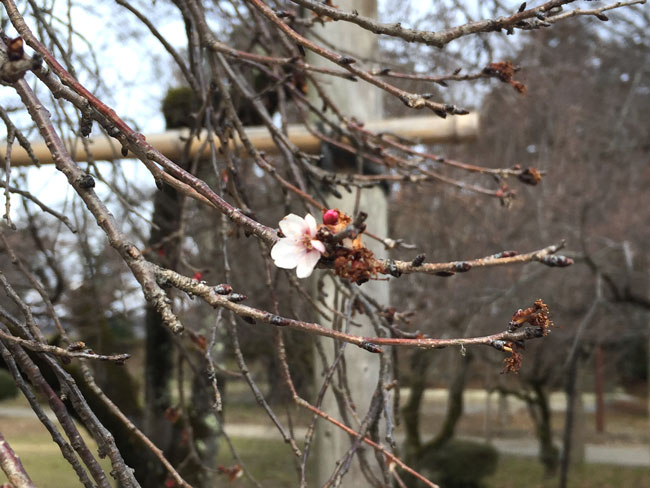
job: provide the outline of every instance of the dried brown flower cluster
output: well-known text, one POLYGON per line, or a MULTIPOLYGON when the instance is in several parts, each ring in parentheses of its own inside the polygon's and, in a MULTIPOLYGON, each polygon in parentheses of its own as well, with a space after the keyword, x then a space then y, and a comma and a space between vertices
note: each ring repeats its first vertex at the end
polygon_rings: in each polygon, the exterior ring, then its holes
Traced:
POLYGON ((497 78, 503 82, 510 84, 513 88, 521 94, 525 95, 527 91, 526 85, 514 79, 514 73, 518 70, 511 62, 508 61, 504 62, 489 63, 483 70, 484 73, 497 78))
POLYGON ((514 330, 522 326, 523 324, 528 323, 531 325, 541 327, 544 332, 543 336, 547 335, 549 329, 554 326, 553 322, 549 319, 549 308, 541 299, 537 299, 532 307, 530 307, 524 310, 518 310, 514 315, 509 325, 509 329, 514 330))
POLYGON ((374 256, 373 252, 363 245, 361 234, 365 228, 365 224, 354 222, 351 217, 337 209, 331 209, 324 212, 323 223, 319 228, 318 238, 325 242, 327 250, 323 256, 325 260, 332 262, 335 274, 340 277, 356 283, 361 284, 377 276, 381 268, 374 256))
POLYGON ((534 186, 538 184, 542 179, 542 174, 535 168, 532 167, 524 169, 518 177, 520 181, 526 184, 534 186))
MULTIPOLYGON (((514 314, 508 326, 508 331, 513 332, 520 328, 525 324, 530 324, 531 336, 538 337, 543 337, 547 335, 554 324, 549 317, 549 308, 540 298, 534 302, 533 306, 524 310, 520 309, 514 314)), ((504 365, 503 373, 516 372, 520 370, 522 362, 522 355, 517 349, 521 350, 525 347, 523 342, 504 341, 499 348, 512 354, 504 360, 504 365)))

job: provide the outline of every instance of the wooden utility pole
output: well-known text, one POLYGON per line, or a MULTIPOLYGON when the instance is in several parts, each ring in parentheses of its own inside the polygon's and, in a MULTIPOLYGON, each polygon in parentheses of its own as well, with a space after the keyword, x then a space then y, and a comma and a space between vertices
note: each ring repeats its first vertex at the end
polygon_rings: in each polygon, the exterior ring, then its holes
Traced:
MULTIPOLYGON (((340 420, 348 419, 355 430, 359 428, 358 421, 365 416, 378 383, 380 361, 378 356, 357 348, 347 347, 343 358, 347 374, 347 386, 354 408, 353 412, 348 405, 339 404, 331 389, 340 387, 337 375, 332 378, 329 390, 322 404, 322 409, 340 420)), ((346 115, 368 123, 381 120, 383 113, 382 91, 362 82, 352 83, 346 80, 329 77, 322 79, 322 85, 332 100, 346 115)), ((314 33, 328 40, 336 51, 361 60, 378 59, 378 49, 377 36, 349 23, 339 22, 326 22, 314 33)), ((348 435, 330 423, 319 421, 315 438, 315 458, 317 462, 316 484, 321 487, 328 481, 338 462, 343 460, 354 440, 348 435)), ((357 209, 368 213, 367 228, 377 236, 388 237, 387 209, 388 201, 384 191, 379 186, 363 190, 360 194, 343 192, 343 199, 330 198, 328 207, 336 207, 350 215, 357 209)), ((377 16, 377 0, 341 0, 336 2, 341 9, 347 11, 357 10, 360 15, 372 18, 377 16)), ((389 305, 390 299, 388 281, 371 281, 362 285, 363 291, 382 304, 389 305)), ((349 305, 336 293, 336 289, 331 280, 327 279, 323 288, 328 304, 344 312, 349 305)), ((345 477, 345 486, 364 486, 368 484, 355 457, 345 477)), ((372 325, 366 316, 357 314, 353 319, 362 326, 354 329, 354 334, 372 336, 376 335, 372 325)), ((332 364, 341 346, 330 341, 322 341, 328 364, 332 364)), ((364 242, 378 257, 384 258, 387 254, 382 245, 366 238, 364 242)), ((316 358, 315 376, 317 388, 322 384, 324 372, 320 361, 316 358)), ((318 56, 312 55, 309 59, 310 63, 332 67, 329 62, 318 56)), ((367 460, 374 466, 373 471, 380 477, 379 470, 375 467, 374 453, 368 453, 367 460)), ((335 321, 331 327, 342 327, 340 321, 335 321)), ((355 164, 348 170, 356 172, 355 164)))
MULTIPOLYGON (((379 382, 380 358, 358 348, 347 347, 343 356, 346 385, 341 384, 337 375, 332 377, 329 389, 323 400, 322 409, 339 420, 347 419, 351 427, 357 430, 368 409, 379 382), (332 391, 335 387, 350 393, 352 405, 347 405, 337 400, 332 391)), ((363 82, 351 83, 347 80, 322 76, 322 87, 333 102, 345 115, 363 121, 367 128, 383 126, 383 92, 363 82)), ((350 56, 372 69, 370 63, 380 58, 377 36, 353 24, 342 22, 326 22, 314 29, 314 35, 326 40, 339 53, 350 56)), ((367 230, 379 236, 388 237, 388 197, 384 189, 377 187, 342 193, 342 198, 330 198, 327 203, 330 208, 337 208, 352 216, 359 210, 368 213, 367 230)), ((337 467, 337 463, 346 461, 346 457, 355 439, 328 422, 318 421, 315 442, 317 464, 316 482, 318 486, 324 485, 337 467)), ((422 132, 415 136, 423 142, 425 134, 429 143, 460 142, 474 138, 478 131, 478 116, 454 117, 425 123, 428 130, 435 131, 434 124, 443 130, 435 135, 431 132, 422 132)), ((361 16, 377 18, 377 0, 338 0, 337 6, 346 11, 357 11, 361 16)), ((388 307, 390 303, 389 281, 372 280, 362 285, 362 291, 379 303, 388 307)), ((324 292, 327 304, 344 313, 349 305, 337 292, 333 280, 325 279, 314 293, 324 292)), ((355 458, 345 476, 345 486, 367 486, 368 482, 361 471, 360 462, 355 458)), ((366 315, 356 314, 353 321, 362 326, 354 328, 354 334, 373 336, 377 333, 366 315)), ((417 117, 392 121, 390 131, 398 132, 421 126, 417 117)), ((342 346, 326 340, 321 342, 325 351, 327 364, 331 365, 342 346)), ((387 252, 382 244, 367 238, 363 242, 378 258, 387 258, 387 252)), ((318 354, 316 354, 315 377, 317 389, 323 384, 324 373, 318 354)), ((332 68, 334 64, 308 52, 309 63, 332 68)), ((368 452, 366 458, 375 476, 381 477, 373 452, 368 452)), ((357 163, 352 162, 349 172, 358 172, 357 163)), ((335 319, 331 327, 342 327, 342 321, 335 319)), ((392 395, 387 385, 382 385, 384 395, 392 395)), ((340 161, 332 161, 340 169, 344 163, 340 161)), ((313 100, 319 99, 316 93, 310 93, 313 100)), ((380 442, 385 442, 380 431, 380 442)), ((360 449, 368 449, 362 443, 360 449)))

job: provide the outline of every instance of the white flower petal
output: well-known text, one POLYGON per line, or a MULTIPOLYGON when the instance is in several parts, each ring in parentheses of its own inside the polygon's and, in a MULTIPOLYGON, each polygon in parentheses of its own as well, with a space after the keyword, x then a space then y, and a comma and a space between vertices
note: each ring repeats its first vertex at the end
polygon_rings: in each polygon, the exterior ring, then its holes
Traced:
POLYGON ((290 239, 282 239, 273 246, 271 253, 271 257, 273 258, 275 266, 285 269, 291 269, 296 268, 298 257, 305 253, 304 247, 299 246, 290 239))
POLYGON ((297 263, 296 272, 298 278, 305 278, 310 276, 314 268, 321 257, 321 253, 317 251, 313 250, 301 256, 300 256, 297 263))
POLYGON ((271 256, 274 260, 280 258, 291 255, 295 255, 299 253, 304 246, 302 246, 291 239, 287 238, 283 238, 276 242, 276 243, 271 250, 271 256))
POLYGON ((317 224, 315 219, 312 215, 308 213, 305 217, 305 221, 308 227, 310 236, 315 236, 317 231, 317 224))
POLYGON ((297 262, 295 258, 291 257, 284 257, 286 258, 282 258, 274 260, 274 265, 279 268, 286 269, 293 269, 297 266, 297 262))
POLYGON ((321 241, 316 239, 312 239, 311 242, 312 247, 321 253, 325 253, 326 249, 324 243, 321 241))
POLYGON ((295 253, 290 256, 284 257, 279 260, 282 264, 287 264, 292 263, 291 267, 286 269, 291 269, 297 267, 298 263, 303 260, 309 251, 306 248, 302 247, 297 249, 295 253))
POLYGON ((274 264, 278 267, 285 269, 292 269, 296 267, 298 263, 300 258, 306 252, 303 250, 299 250, 285 255, 279 256, 274 259, 274 264))
POLYGON ((295 260, 286 258, 284 259, 278 260, 274 260, 274 265, 279 268, 284 269, 293 269, 295 268, 297 264, 295 260))
POLYGON ((300 237, 307 232, 309 228, 306 222, 300 217, 294 214, 289 214, 282 219, 279 223, 279 226, 281 230, 286 237, 295 239, 300 237))

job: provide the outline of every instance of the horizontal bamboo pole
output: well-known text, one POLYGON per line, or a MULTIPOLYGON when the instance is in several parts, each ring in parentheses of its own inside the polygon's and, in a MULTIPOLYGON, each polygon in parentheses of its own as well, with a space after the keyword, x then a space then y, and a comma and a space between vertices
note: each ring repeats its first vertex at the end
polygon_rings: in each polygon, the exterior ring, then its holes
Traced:
MULTIPOLYGON (((365 124, 365 128, 374 132, 382 132, 394 134, 421 143, 457 143, 474 139, 478 132, 478 114, 470 114, 463 116, 456 116, 443 119, 433 116, 388 119, 365 124)), ((188 133, 188 129, 166 131, 162 133, 146 135, 147 141, 170 159, 175 160, 180 159, 188 133)), ((120 145, 113 139, 105 137, 89 138, 92 157, 98 161, 123 159, 120 145)), ((290 125, 288 131, 290 141, 304 151, 310 153, 320 153, 320 140, 314 136, 302 125, 290 125)), ((276 146, 266 127, 248 127, 245 132, 258 150, 268 153, 277 152, 276 146)), ((12 148, 11 161, 12 166, 23 166, 33 164, 26 151, 15 142, 12 148)), ((44 142, 36 142, 32 144, 34 154, 42 164, 53 164, 52 157, 44 142)), ((87 155, 78 139, 69 150, 75 161, 87 161, 87 155)), ((203 147, 207 155, 208 147, 205 143, 206 135, 204 131, 199 138, 193 138, 189 154, 193 155, 203 147)), ((4 164, 5 147, 0 149, 0 157, 4 164)), ((233 144, 241 145, 240 139, 236 137, 233 144)), ((219 142, 215 136, 215 144, 219 142)))

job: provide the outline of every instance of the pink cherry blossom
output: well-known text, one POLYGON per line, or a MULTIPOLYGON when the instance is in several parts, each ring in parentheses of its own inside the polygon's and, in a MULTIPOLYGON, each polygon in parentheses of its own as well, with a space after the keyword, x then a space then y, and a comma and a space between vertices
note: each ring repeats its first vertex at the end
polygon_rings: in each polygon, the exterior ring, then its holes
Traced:
POLYGON ((329 225, 335 225, 338 221, 339 217, 339 213, 337 209, 328 209, 323 215, 323 220, 324 224, 329 225))
POLYGON ((271 255, 276 266, 285 269, 296 269, 297 278, 304 278, 310 276, 325 249, 324 243, 315 238, 318 229, 316 221, 311 214, 307 214, 304 219, 294 214, 289 214, 280 221, 279 226, 285 237, 281 238, 272 248, 271 255))

